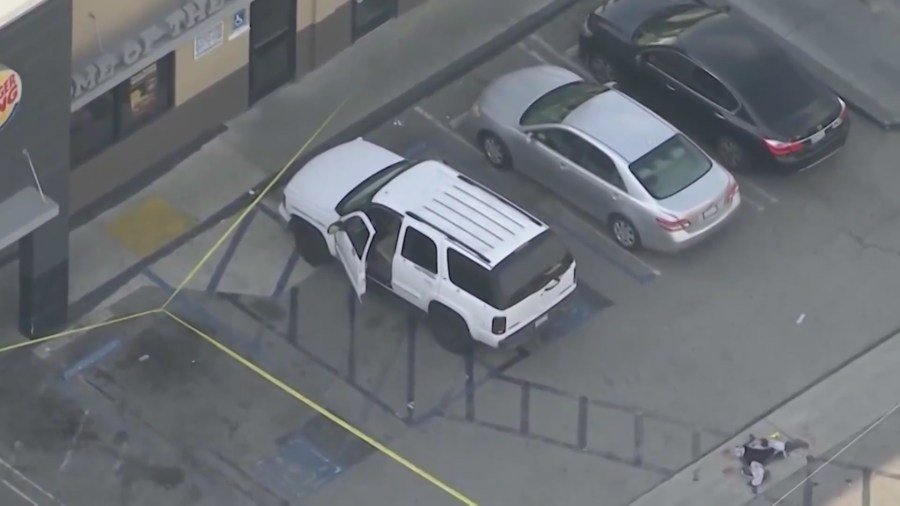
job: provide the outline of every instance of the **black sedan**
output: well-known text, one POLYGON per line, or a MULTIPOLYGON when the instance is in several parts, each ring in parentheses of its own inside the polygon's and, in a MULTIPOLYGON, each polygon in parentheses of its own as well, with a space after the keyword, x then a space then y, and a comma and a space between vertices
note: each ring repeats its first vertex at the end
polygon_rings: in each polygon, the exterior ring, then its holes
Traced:
POLYGON ((581 55, 601 82, 618 80, 643 88, 651 87, 653 95, 662 96, 680 118, 669 118, 677 123, 689 120, 707 134, 722 162, 731 168, 741 168, 761 163, 789 169, 809 168, 834 154, 845 144, 849 130, 847 106, 842 100, 786 54, 785 50, 746 21, 724 9, 707 6, 697 0, 605 0, 603 4, 588 16, 583 26, 579 44, 581 55))

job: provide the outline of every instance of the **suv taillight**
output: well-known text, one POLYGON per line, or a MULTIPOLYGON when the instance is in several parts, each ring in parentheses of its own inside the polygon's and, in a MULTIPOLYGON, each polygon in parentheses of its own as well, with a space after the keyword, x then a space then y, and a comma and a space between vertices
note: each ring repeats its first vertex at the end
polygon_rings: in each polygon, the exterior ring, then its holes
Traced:
POLYGON ((507 322, 506 317, 495 317, 492 319, 492 323, 491 327, 492 333, 496 335, 500 335, 506 332, 506 326, 507 322))

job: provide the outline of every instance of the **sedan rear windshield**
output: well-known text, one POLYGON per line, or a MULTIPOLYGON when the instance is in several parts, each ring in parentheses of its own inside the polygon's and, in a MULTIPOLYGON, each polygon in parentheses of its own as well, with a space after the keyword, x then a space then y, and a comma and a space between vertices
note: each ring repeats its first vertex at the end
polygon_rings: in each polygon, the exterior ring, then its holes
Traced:
POLYGON ((492 305, 498 309, 506 309, 515 305, 564 274, 572 264, 574 260, 568 249, 555 233, 548 229, 534 238, 498 264, 492 271, 495 290, 492 305))
POLYGON ((686 139, 682 134, 676 134, 631 164, 630 170, 644 187, 655 199, 660 200, 670 197, 685 189, 706 174, 712 167, 712 161, 691 142, 686 139))
POLYGON ((606 89, 587 83, 578 81, 561 86, 545 94, 534 102, 524 113, 520 121, 522 125, 556 124, 560 123, 575 109, 588 100, 606 91, 606 89))

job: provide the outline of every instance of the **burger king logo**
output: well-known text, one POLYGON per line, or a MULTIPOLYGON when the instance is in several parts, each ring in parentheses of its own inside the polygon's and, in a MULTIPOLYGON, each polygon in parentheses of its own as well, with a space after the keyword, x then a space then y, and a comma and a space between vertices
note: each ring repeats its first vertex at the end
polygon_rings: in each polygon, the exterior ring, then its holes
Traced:
POLYGON ((22 83, 20 75, 15 71, 0 64, 0 130, 12 119, 21 101, 22 93, 22 83))

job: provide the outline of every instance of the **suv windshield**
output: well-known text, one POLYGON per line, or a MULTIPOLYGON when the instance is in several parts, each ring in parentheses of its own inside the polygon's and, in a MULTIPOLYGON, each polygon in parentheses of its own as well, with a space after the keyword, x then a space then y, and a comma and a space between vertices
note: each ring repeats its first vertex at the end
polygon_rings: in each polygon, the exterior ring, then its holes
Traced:
POLYGON ((668 198, 686 188, 706 174, 712 166, 711 160, 691 142, 684 138, 682 134, 676 134, 631 164, 630 170, 649 193, 657 200, 668 198))
POLYGON ((682 33, 707 18, 722 13, 718 10, 701 6, 681 6, 652 17, 643 23, 635 32, 632 39, 636 46, 647 46, 672 43, 682 33))
POLYGON ((498 309, 506 309, 515 305, 562 275, 568 270, 574 260, 564 243, 548 228, 498 264, 492 271, 494 282, 494 300, 490 303, 498 309))
POLYGON ((396 177, 417 163, 409 160, 403 160, 385 168, 366 179, 352 190, 340 201, 336 207, 337 213, 341 216, 361 209, 370 203, 375 194, 388 183, 396 177))
POLYGON ((524 113, 520 121, 522 125, 556 124, 562 122, 572 111, 591 98, 603 93, 607 89, 583 82, 574 82, 559 87, 548 92, 534 102, 524 113))

